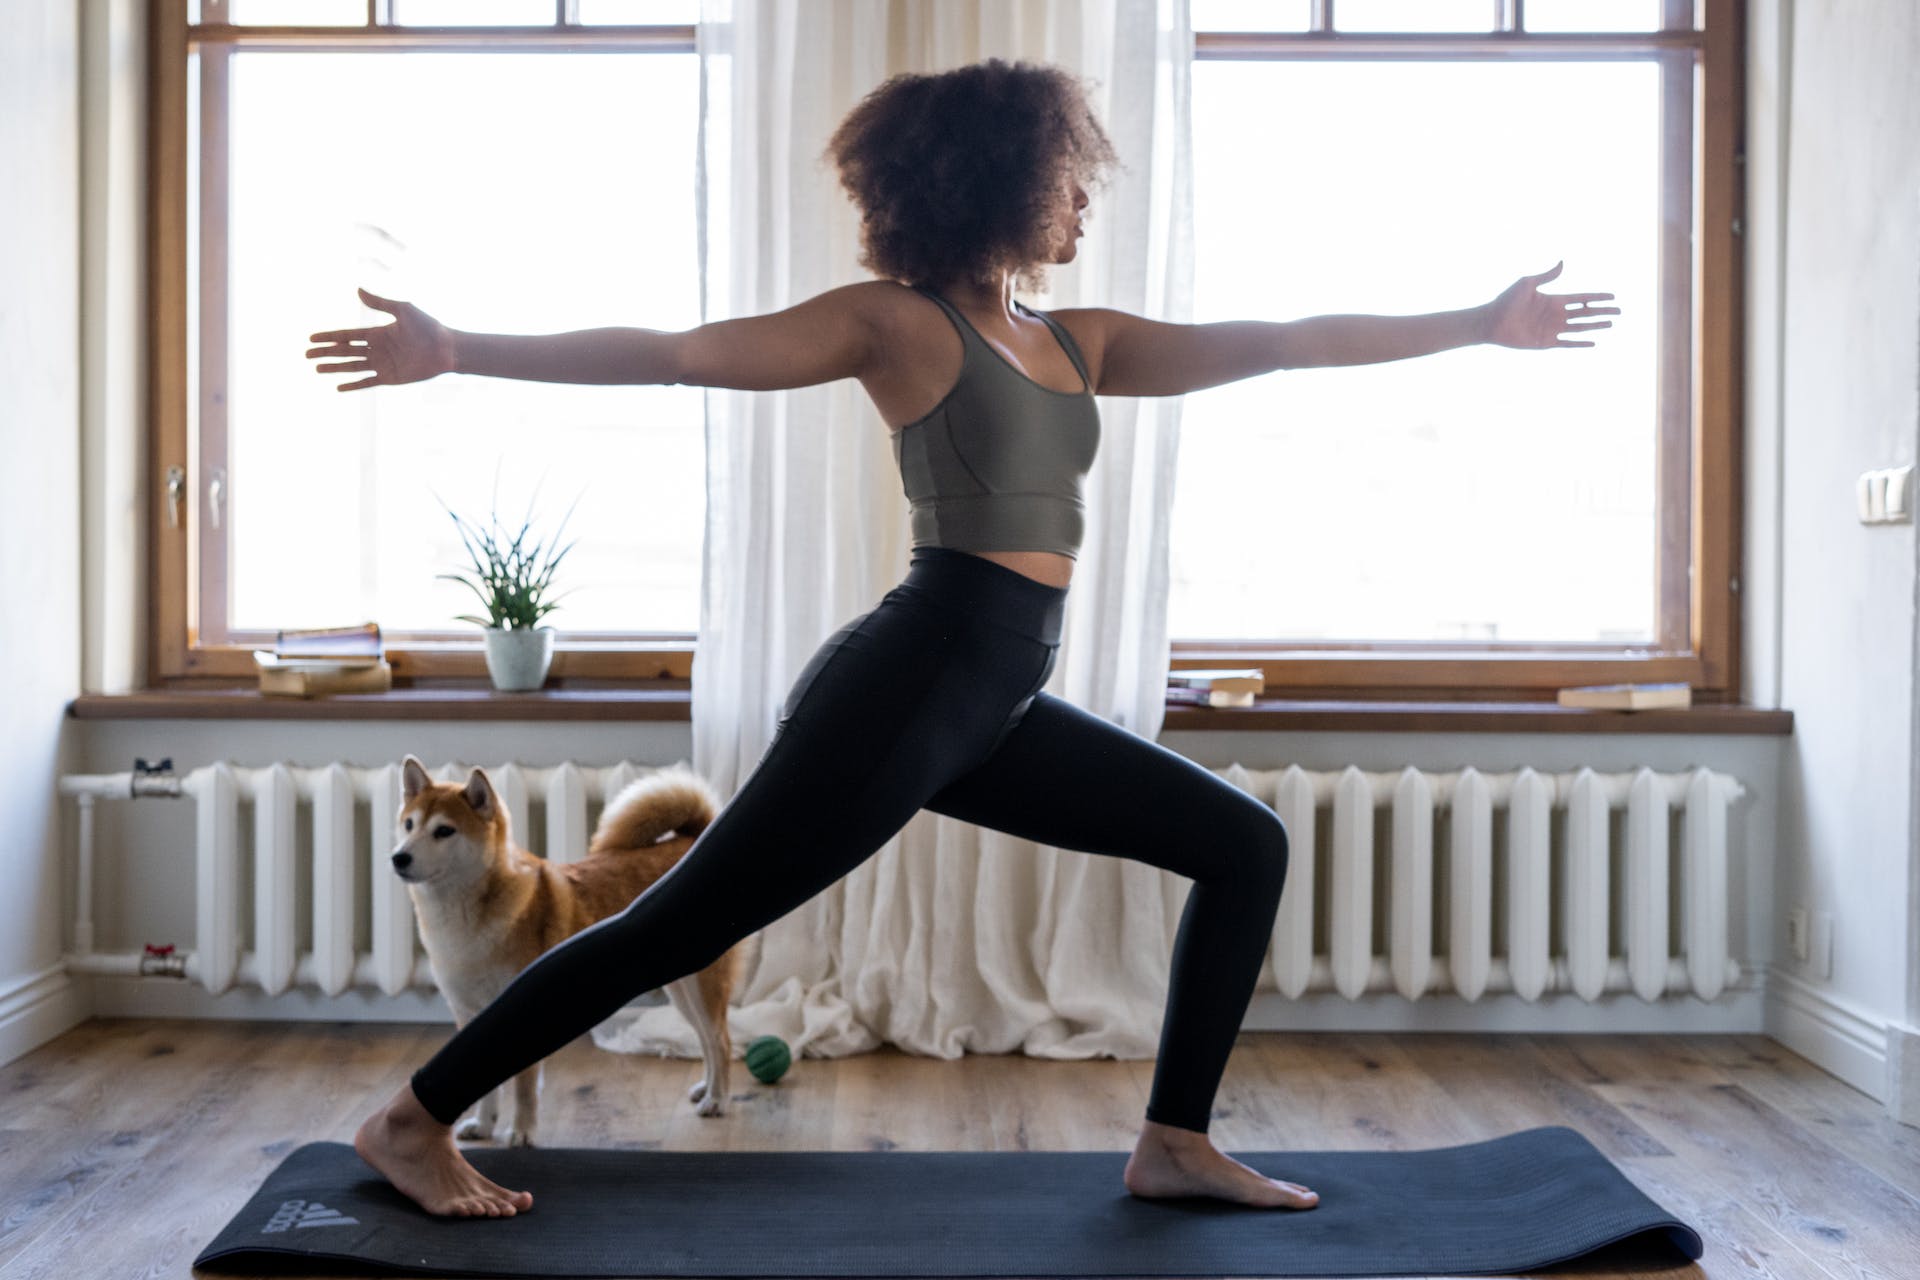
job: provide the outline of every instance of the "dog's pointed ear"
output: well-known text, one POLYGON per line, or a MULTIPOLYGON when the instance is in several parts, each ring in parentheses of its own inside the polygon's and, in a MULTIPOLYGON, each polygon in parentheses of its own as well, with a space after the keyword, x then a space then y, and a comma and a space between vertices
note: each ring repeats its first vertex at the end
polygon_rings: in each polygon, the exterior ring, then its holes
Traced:
POLYGON ((477 767, 472 770, 463 792, 464 797, 477 816, 489 818, 495 809, 495 796, 485 772, 477 767))
POLYGON ((421 762, 409 753, 405 758, 402 765, 404 796, 409 802, 430 783, 431 779, 421 762))

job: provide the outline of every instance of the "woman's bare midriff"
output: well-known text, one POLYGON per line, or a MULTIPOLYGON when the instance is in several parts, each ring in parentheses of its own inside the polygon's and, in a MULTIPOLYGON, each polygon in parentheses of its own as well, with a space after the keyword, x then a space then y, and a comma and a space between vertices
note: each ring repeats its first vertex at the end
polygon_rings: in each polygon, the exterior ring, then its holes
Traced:
POLYGON ((1074 563, 1073 558, 1059 553, 1035 551, 971 551, 967 553, 982 557, 1053 587, 1064 588, 1069 585, 1074 563))

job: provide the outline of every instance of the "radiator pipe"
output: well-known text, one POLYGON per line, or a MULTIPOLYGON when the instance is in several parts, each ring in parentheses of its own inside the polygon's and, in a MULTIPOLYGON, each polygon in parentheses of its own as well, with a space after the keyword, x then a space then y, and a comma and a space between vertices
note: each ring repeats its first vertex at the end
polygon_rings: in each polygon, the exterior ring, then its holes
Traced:
POLYGON ((89 792, 82 792, 77 796, 78 816, 78 875, 75 929, 75 943, 77 951, 83 955, 93 952, 94 935, 91 908, 93 876, 94 808, 96 796, 89 792))
MULTIPOLYGON (((63 958, 69 972, 114 977, 161 977, 198 981, 202 973, 197 951, 174 951, 168 955, 134 952, 70 952, 63 958)), ((349 986, 379 990, 378 976, 371 954, 357 956, 349 986)), ((261 988, 259 963, 255 951, 244 951, 235 973, 234 985, 261 988)), ((319 977, 311 952, 297 961, 291 987, 319 989, 319 977)), ((429 965, 416 961, 410 987, 425 992, 438 991, 429 965)))
MULTIPOLYGON (((58 779, 58 794, 75 796, 78 812, 78 876, 74 930, 75 950, 67 957, 70 971, 86 972, 85 962, 94 955, 94 924, 91 917, 94 852, 94 802, 99 798, 133 798, 144 796, 179 799, 183 794, 180 778, 172 774, 170 758, 155 769, 140 761, 141 768, 127 772, 97 775, 64 775, 58 779)), ((138 974, 152 972, 164 976, 185 976, 163 973, 163 968, 151 970, 143 967, 148 961, 168 958, 128 952, 120 956, 130 967, 114 971, 138 974)))
POLYGON ((148 796, 179 799, 183 794, 180 777, 169 773, 123 772, 97 775, 63 775, 59 780, 59 792, 64 795, 121 798, 148 796))

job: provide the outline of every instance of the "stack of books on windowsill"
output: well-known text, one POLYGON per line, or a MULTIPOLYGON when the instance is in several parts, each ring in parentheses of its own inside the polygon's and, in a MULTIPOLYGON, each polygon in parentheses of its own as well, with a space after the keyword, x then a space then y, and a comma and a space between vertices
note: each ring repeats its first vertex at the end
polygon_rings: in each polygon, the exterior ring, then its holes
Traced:
POLYGON ((1168 673, 1167 698, 1168 703, 1191 704, 1210 707, 1249 707, 1264 687, 1264 672, 1257 668, 1211 669, 1173 669, 1168 673))
POLYGON ((330 694, 384 692, 391 688, 391 666, 385 659, 379 626, 371 622, 357 626, 279 631, 273 649, 253 651, 262 694, 307 698, 330 694))
POLYGON ((1558 702, 1560 706, 1587 708, 1631 710, 1672 707, 1691 707, 1691 689, 1687 683, 1674 683, 1618 684, 1561 688, 1558 692, 1558 702))

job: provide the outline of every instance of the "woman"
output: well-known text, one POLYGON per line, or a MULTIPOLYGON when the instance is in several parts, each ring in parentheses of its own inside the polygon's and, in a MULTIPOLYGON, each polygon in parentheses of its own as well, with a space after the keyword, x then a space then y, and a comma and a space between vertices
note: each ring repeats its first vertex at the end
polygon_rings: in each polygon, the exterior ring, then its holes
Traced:
POLYGON ((838 128, 828 149, 862 214, 863 263, 883 278, 838 288, 778 313, 713 323, 680 333, 614 328, 535 337, 455 333, 410 304, 361 295, 396 323, 314 335, 317 372, 367 373, 339 391, 422 380, 447 371, 575 383, 672 383, 769 391, 858 377, 888 426, 912 509, 913 561, 904 582, 826 641, 795 681, 766 755, 682 860, 629 906, 540 956, 357 1130, 355 1149, 399 1189, 436 1215, 511 1215, 533 1201, 478 1174, 453 1143, 451 1124, 487 1091, 608 1017, 634 995, 693 972, 854 869, 923 808, 1057 847, 1135 858, 1193 878, 1176 941, 1152 1093, 1123 1181, 1134 1196, 1206 1195, 1263 1207, 1312 1208, 1316 1194, 1264 1176, 1222 1153, 1207 1138, 1210 1107, 1267 948, 1288 861, 1287 833, 1273 811, 1193 762, 1041 691, 1055 663, 1067 590, 1082 531, 1080 488, 1099 441, 1094 395, 1174 395, 1284 368, 1394 360, 1484 341, 1519 347, 1591 346, 1561 333, 1605 326, 1604 294, 1543 296, 1535 289, 1560 269, 1518 281, 1491 304, 1413 317, 1331 316, 1286 323, 1165 324, 1101 307, 1037 313, 1013 301, 1014 287, 1041 285, 1048 265, 1073 261, 1087 194, 1115 158, 1077 80, 1058 68, 993 61, 940 74, 896 76, 868 95, 838 128), (800 821, 831 795, 832 821, 800 821))

